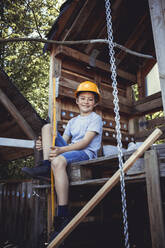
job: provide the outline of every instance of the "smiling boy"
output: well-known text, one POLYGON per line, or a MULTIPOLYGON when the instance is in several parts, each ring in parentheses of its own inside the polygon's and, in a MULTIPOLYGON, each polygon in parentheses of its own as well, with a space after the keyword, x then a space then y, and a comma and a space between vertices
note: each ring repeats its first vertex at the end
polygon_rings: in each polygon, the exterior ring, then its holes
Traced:
MULTIPOLYGON (((94 108, 98 103, 100 99, 100 93, 96 84, 89 81, 85 81, 79 85, 75 93, 76 99, 76 104, 78 105, 80 113, 77 117, 72 118, 68 123, 62 138, 58 132, 56 139, 56 145, 52 149, 48 149, 44 158, 42 165, 34 168, 23 168, 24 172, 32 176, 37 176, 42 175, 51 169, 49 164, 51 161, 51 167, 53 171, 55 182, 55 188, 57 196, 58 206, 57 212, 57 216, 54 223, 59 223, 59 225, 55 225, 56 228, 50 239, 50 241, 62 230, 69 221, 68 200, 68 195, 69 183, 66 168, 70 163, 92 159, 97 157, 97 153, 100 148, 101 144, 102 134, 102 120, 100 116, 93 111, 94 108), (67 142, 71 139, 71 142, 68 146, 67 142)), ((50 138, 51 125, 48 124, 43 127, 50 138)), ((41 149, 41 139, 37 143, 36 148, 41 149)), ((49 148, 51 145, 51 141, 49 138, 49 144, 49 148)))

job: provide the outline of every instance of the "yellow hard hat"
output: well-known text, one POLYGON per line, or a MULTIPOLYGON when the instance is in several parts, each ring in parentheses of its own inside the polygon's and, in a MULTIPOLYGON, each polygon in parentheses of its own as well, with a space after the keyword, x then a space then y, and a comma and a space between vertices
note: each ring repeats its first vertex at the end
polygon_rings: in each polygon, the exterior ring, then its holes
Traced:
POLYGON ((100 100, 100 93, 98 88, 96 84, 90 81, 85 81, 81 83, 80 83, 78 87, 77 88, 76 93, 75 91, 75 95, 77 98, 77 94, 80 92, 91 92, 95 93, 98 97, 98 100, 100 100))

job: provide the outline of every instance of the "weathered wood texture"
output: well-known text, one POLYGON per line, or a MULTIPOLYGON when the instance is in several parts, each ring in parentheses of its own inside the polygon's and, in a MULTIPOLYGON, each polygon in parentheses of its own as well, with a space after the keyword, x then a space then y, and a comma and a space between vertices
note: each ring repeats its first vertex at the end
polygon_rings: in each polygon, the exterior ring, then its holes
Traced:
POLYGON ((13 183, 0 183, 0 224, 1 222, 0 229, 0 244, 4 243, 5 241, 9 240, 19 245, 19 247, 23 247, 28 248, 28 247, 35 248, 41 247, 46 240, 46 197, 45 192, 41 189, 37 190, 36 195, 33 189, 33 185, 32 182, 17 182, 13 183))
MULTIPOLYGON (((60 86, 59 91, 59 97, 63 98, 65 97, 73 99, 70 101, 74 101, 75 95, 74 97, 74 93, 80 81, 81 82, 87 80, 93 81, 95 77, 95 73, 93 71, 92 75, 88 76, 88 73, 86 73, 86 69, 84 72, 85 78, 80 76, 79 77, 83 79, 77 81, 77 78, 75 78, 75 73, 73 73, 73 75, 67 71, 64 76, 62 72, 62 75, 59 81, 60 86)), ((105 110, 109 110, 113 111, 114 106, 113 103, 112 86, 102 82, 98 86, 101 93, 101 101, 99 104, 100 107, 105 110)), ((121 114, 128 116, 133 114, 133 110, 132 108, 131 101, 126 98, 126 89, 119 88, 118 87, 119 93, 119 100, 120 110, 121 114)), ((65 59, 62 63, 62 67, 66 68, 65 67, 66 61, 65 59)), ((71 67, 71 62, 69 60, 67 66, 71 67)), ((81 75, 81 73, 84 69, 83 70, 81 66, 81 71, 79 69, 79 75, 81 75)), ((75 71, 75 66, 72 66, 73 67, 69 69, 75 71)))
MULTIPOLYGON (((58 46, 56 50, 55 56, 58 57, 62 57, 66 56, 67 57, 71 57, 71 58, 87 64, 89 63, 89 56, 85 54, 71 48, 70 48, 63 46, 58 46)), ((120 69, 117 69, 117 74, 121 77, 127 79, 129 81, 137 82, 136 81, 136 76, 130 73, 126 72, 120 69)), ((110 68, 109 64, 106 64, 101 61, 97 60, 95 62, 96 67, 101 70, 110 72, 110 68)))
POLYGON ((160 181, 159 164, 156 151, 154 150, 150 150, 152 151, 147 151, 145 154, 145 164, 146 178, 147 190, 148 204, 150 220, 150 224, 152 243, 152 247, 155 248, 163 248, 165 244, 165 233, 164 222, 162 205, 162 201, 160 185, 160 181))
MULTIPOLYGON (((39 135, 42 126, 44 125, 45 121, 42 119, 40 117, 30 104, 19 91, 5 72, 1 68, 0 73, 0 88, 1 92, 0 103, 0 137, 18 139, 33 139, 39 135)), ((31 149, 17 148, 1 147, 0 152, 1 161, 8 161, 24 157, 33 154, 33 150, 31 149)))
POLYGON ((18 147, 32 149, 34 148, 34 141, 32 140, 26 140, 18 139, 2 138, 0 136, 0 146, 14 147, 18 147))
POLYGON ((164 14, 165 4, 163 0, 148 0, 149 4, 150 13, 154 39, 155 47, 156 51, 156 55, 158 63, 159 75, 161 88, 163 104, 164 113, 165 111, 165 51, 164 47, 165 41, 165 25, 164 14))
POLYGON ((0 88, 0 100, 1 102, 6 108, 16 121, 18 124, 22 129, 28 137, 28 138, 33 139, 35 138, 35 134, 31 127, 29 125, 26 121, 21 115, 14 105, 10 100, 4 93, 0 88))
POLYGON ((161 110, 162 110, 163 107, 162 102, 162 97, 161 92, 159 92, 154 94, 150 96, 149 96, 137 101, 136 103, 135 101, 134 107, 135 115, 142 115, 155 112, 161 110))
MULTIPOLYGON (((61 232, 48 246, 48 248, 56 247, 61 243, 64 238, 68 236, 70 232, 72 232, 74 228, 78 225, 87 214, 94 208, 117 183, 120 179, 120 170, 118 170, 104 185, 94 196, 81 210, 71 221, 61 232)), ((126 172, 141 155, 154 143, 156 139, 160 136, 161 132, 159 129, 156 129, 137 150, 135 153, 133 153, 131 157, 124 163, 123 168, 124 172, 126 172)))

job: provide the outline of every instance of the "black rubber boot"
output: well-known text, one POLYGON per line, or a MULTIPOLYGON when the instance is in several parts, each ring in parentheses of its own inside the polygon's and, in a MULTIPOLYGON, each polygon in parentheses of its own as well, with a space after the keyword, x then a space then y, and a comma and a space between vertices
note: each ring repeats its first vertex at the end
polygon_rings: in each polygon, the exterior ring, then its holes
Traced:
POLYGON ((50 173, 51 169, 50 161, 46 160, 43 160, 41 164, 33 168, 26 167, 22 168, 22 172, 23 172, 31 176, 32 177, 36 178, 41 176, 42 178, 42 176, 45 177, 50 177, 50 173))
MULTIPOLYGON (((69 223, 70 219, 71 218, 67 217, 56 216, 54 219, 54 231, 50 234, 49 243, 47 244, 50 244, 55 238, 64 228, 68 223, 69 223)), ((64 248, 65 246, 64 242, 62 242, 59 247, 60 248, 64 248)))

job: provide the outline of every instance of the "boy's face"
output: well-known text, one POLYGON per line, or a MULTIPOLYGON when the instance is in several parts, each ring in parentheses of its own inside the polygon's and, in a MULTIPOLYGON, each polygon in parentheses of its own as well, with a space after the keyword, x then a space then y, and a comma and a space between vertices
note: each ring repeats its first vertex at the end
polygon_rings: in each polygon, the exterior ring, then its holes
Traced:
POLYGON ((76 100, 76 102, 79 108, 81 116, 82 115, 86 115, 90 114, 93 110, 93 108, 97 105, 95 101, 95 97, 93 93, 89 92, 81 92, 76 100))

